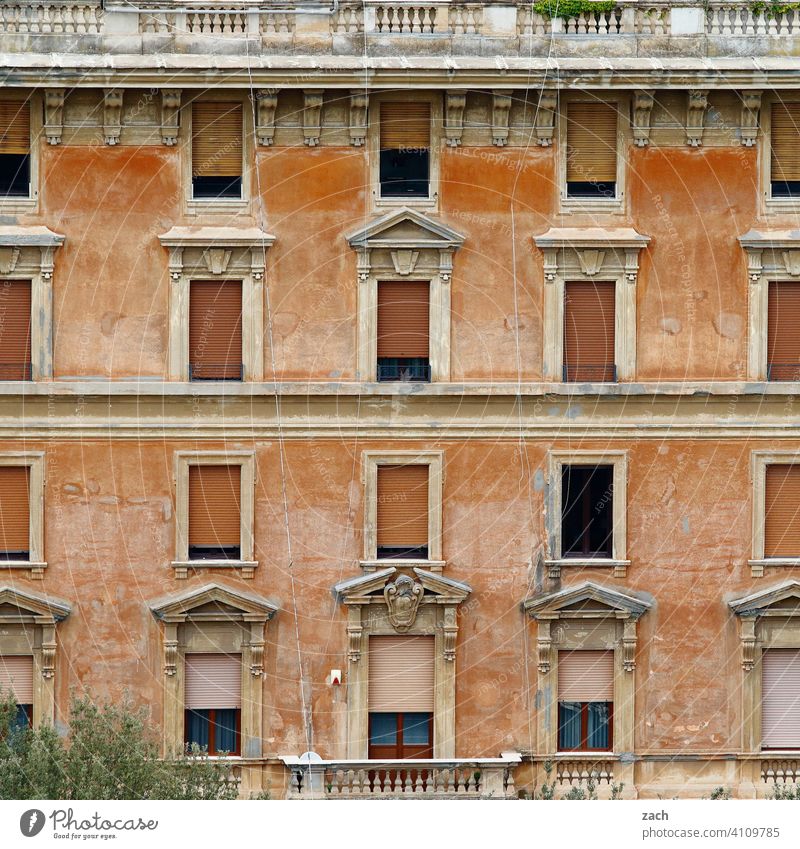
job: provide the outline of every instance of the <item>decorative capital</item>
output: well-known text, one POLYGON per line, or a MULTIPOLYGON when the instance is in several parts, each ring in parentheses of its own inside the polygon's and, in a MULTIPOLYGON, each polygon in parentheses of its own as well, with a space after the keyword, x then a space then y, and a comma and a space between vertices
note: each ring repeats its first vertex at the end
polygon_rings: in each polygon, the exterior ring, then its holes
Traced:
POLYGON ((623 651, 623 668, 625 672, 633 672, 635 669, 635 655, 637 643, 637 621, 633 618, 628 618, 624 620, 622 645, 623 651))
POLYGON ((551 653, 552 647, 551 624, 550 620, 542 620, 538 622, 537 646, 538 662, 537 666, 540 673, 547 674, 551 668, 551 653))
POLYGON ((65 89, 55 89, 51 88, 45 90, 44 104, 45 112, 45 118, 44 131, 48 144, 55 145, 60 144, 62 140, 63 128, 63 108, 65 97, 65 89))
POLYGON ((651 125, 651 114, 654 103, 654 90, 637 90, 634 95, 633 114, 633 134, 635 146, 644 147, 649 145, 651 125))
POLYGON ((321 112, 323 101, 323 90, 319 89, 309 89, 304 91, 303 126, 304 143, 308 146, 316 146, 320 144, 321 126, 321 112))
POLYGON ((103 135, 105 144, 113 146, 119 143, 121 132, 121 117, 123 102, 123 89, 118 89, 108 88, 104 90, 104 110, 103 135))
POLYGON ((369 100, 368 95, 365 91, 357 90, 352 90, 350 96, 349 127, 350 143, 354 146, 363 146, 366 138, 368 122, 368 108, 369 100))
POLYGON ((742 667, 744 671, 751 671, 755 666, 756 637, 755 633, 756 615, 751 616, 742 616, 740 622, 740 636, 742 656, 742 667))
POLYGON ((493 91, 492 112, 492 143, 496 146, 502 147, 507 144, 509 133, 509 117, 512 100, 511 95, 504 91, 497 90, 493 91))
POLYGON ((210 248, 202 252, 202 257, 209 273, 216 275, 222 274, 226 271, 232 255, 232 251, 221 248, 210 248))
POLYGON ((161 93, 161 135, 162 143, 167 146, 174 146, 177 142, 179 134, 179 122, 181 99, 181 90, 177 89, 164 89, 161 93))
POLYGON ((271 146, 274 140, 275 126, 275 115, 278 99, 277 92, 271 89, 257 89, 256 94, 256 136, 259 144, 263 146, 271 146))
POLYGON ((443 657, 446 662, 454 662, 456 654, 456 646, 458 629, 457 618, 457 610, 455 606, 446 606, 444 610, 443 635, 444 636, 443 657))
POLYGON ((453 90, 446 92, 444 131, 447 145, 451 147, 457 147, 461 145, 463 130, 463 116, 466 103, 466 92, 453 90))
POLYGON ((762 96, 762 91, 746 91, 741 94, 742 103, 740 139, 743 146, 751 147, 755 145, 757 139, 759 127, 759 120, 762 96))
POLYGON ((553 90, 542 90, 540 97, 535 119, 535 129, 537 140, 537 144, 544 147, 551 146, 555 130, 555 117, 557 105, 557 92, 553 90))
POLYGON ((687 117, 686 122, 686 144, 692 147, 698 147, 702 145, 705 114, 708 107, 708 90, 691 89, 688 93, 687 117))

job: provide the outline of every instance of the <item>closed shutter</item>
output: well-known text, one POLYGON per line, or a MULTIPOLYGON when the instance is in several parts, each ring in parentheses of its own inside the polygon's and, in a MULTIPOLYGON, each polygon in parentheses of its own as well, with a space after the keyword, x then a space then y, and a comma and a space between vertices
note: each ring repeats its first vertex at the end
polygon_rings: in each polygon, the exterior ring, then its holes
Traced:
POLYGON ((218 101, 201 101, 192 103, 192 175, 200 177, 231 177, 242 176, 242 167, 243 112, 241 103, 218 101))
POLYGON ((189 546, 222 548, 239 546, 241 537, 240 507, 241 469, 239 465, 203 465, 189 467, 189 546))
POLYGON ((765 557, 800 557, 800 464, 769 464, 766 468, 765 502, 764 551, 765 557))
POLYGON ((33 658, 29 656, 0 656, 0 697, 4 697, 9 691, 13 694, 15 701, 20 705, 29 705, 33 703, 33 658))
POLYGON ((768 376, 770 380, 795 380, 800 379, 800 319, 800 283, 792 282, 770 282, 768 292, 768 376))
POLYGON ((597 102, 592 103, 570 103, 567 108, 567 182, 615 182, 617 167, 617 111, 614 105, 597 102))
POLYGON ((7 100, 0 100, 0 154, 30 154, 30 105, 27 101, 7 100))
POLYGON ((569 381, 614 381, 615 374, 615 283, 569 282, 565 288, 564 331, 564 355, 565 379, 569 381))
POLYGON ((800 748, 800 649, 768 649, 762 653, 762 746, 766 748, 780 748, 795 749, 800 748))
POLYGON ((422 464, 382 465, 378 467, 377 528, 377 547, 403 547, 414 548, 428 545, 428 496, 429 466, 422 464))
POLYGON ((0 285, 0 380, 30 380, 31 346, 30 334, 31 314, 31 283, 27 281, 17 281, 1 280, 0 285))
POLYGON ((434 700, 434 638, 426 636, 374 636, 369 638, 369 711, 374 712, 432 712, 434 700))
POLYGON ((185 708, 194 710, 213 709, 229 709, 241 707, 241 685, 242 669, 241 656, 210 653, 195 653, 185 655, 185 708))
POLYGON ((800 181, 800 102, 773 104, 771 112, 771 181, 800 181))
POLYGON ((2 466, 0 470, 0 552, 15 552, 27 554, 30 549, 29 469, 27 466, 2 466))
POLYGON ((560 651, 558 655, 558 700, 578 702, 613 702, 614 651, 578 650, 576 651, 560 651))
POLYGON ((378 287, 378 314, 377 357, 382 358, 427 358, 429 354, 429 303, 430 285, 425 282, 379 282, 378 287))
POLYGON ((241 379, 242 373, 242 282, 193 281, 190 290, 190 314, 189 347, 191 374, 193 379, 241 379))
POLYGON ((430 135, 431 111, 429 103, 413 102, 393 102, 380 104, 380 149, 430 149, 430 135))

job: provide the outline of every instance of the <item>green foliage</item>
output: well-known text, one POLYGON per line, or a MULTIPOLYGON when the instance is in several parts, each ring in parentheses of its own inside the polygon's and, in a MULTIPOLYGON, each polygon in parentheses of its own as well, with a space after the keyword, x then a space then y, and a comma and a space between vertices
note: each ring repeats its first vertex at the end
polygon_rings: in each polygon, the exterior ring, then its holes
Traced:
POLYGON ((796 800, 800 801, 800 785, 796 784, 773 784, 771 790, 771 794, 765 798, 772 800, 796 800))
POLYGON ((755 16, 763 12, 768 19, 773 19, 787 12, 795 10, 800 10, 800 2, 781 3, 769 2, 755 2, 750 4, 749 9, 755 16))
MULTIPOLYGON (((556 781, 551 779, 554 763, 548 759, 543 765, 545 773, 545 780, 540 789, 534 786, 532 795, 520 793, 520 798, 530 798, 534 800, 556 800, 556 781)), ((584 787, 577 785, 571 788, 562 798, 566 800, 597 800, 597 773, 592 772, 589 776, 584 787)), ((611 800, 621 800, 624 783, 611 784, 611 800)))
POLYGON ((732 793, 731 789, 723 786, 718 786, 713 790, 708 798, 711 800, 730 800, 732 797, 732 793))
POLYGON ((576 18, 583 13, 612 11, 617 5, 616 0, 537 0, 533 4, 533 11, 550 18, 576 18))

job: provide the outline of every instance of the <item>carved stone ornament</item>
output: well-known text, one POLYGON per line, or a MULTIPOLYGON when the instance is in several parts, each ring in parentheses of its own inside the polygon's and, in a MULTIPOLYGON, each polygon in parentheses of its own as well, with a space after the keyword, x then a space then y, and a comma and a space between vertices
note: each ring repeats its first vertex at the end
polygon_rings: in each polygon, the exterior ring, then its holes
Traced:
POLYGON ((746 91, 741 94, 742 102, 740 139, 743 146, 751 147, 755 145, 757 139, 759 127, 759 118, 762 96, 762 91, 746 91))
POLYGON ((232 251, 221 248, 209 248, 203 252, 203 259, 208 269, 209 273, 216 275, 222 274, 226 271, 232 255, 232 251))
POLYGON ((173 146, 177 144, 179 133, 179 122, 181 98, 181 90, 177 89, 164 89, 161 93, 161 135, 162 143, 167 146, 173 146))
POLYGON ((622 645, 623 651, 623 669, 627 672, 633 672, 635 669, 635 655, 637 643, 637 626, 635 620, 629 618, 624 620, 622 645))
POLYGON ((552 647, 551 624, 549 620, 543 620, 538 623, 537 645, 538 655, 538 671, 544 674, 549 673, 551 666, 551 651, 552 647))
POLYGON ((545 147, 550 146, 554 137, 555 127, 555 117, 557 105, 557 91, 542 90, 535 118, 535 129, 538 145, 545 147))
POLYGON ((756 639, 755 630, 756 616, 745 616, 741 618, 740 630, 740 634, 742 657, 742 667, 744 671, 750 671, 755 667, 756 639))
POLYGON ((419 251, 415 251, 410 249, 399 249, 391 252, 391 256, 394 267, 398 275, 403 276, 408 276, 413 272, 419 257, 419 251))
POLYGON ((795 277, 800 275, 800 250, 787 250, 782 252, 783 261, 788 275, 795 277))
POLYGON ((264 640, 256 641, 251 640, 250 645, 250 672, 253 677, 262 677, 264 672, 263 666, 264 648, 264 640))
POLYGON ((275 128, 275 116, 278 100, 277 92, 271 89, 258 89, 256 93, 256 135, 259 144, 263 146, 271 146, 274 140, 275 128))
POLYGON ((639 90, 635 92, 633 107, 633 135, 636 146, 643 147, 647 146, 650 140, 651 118, 651 114, 654 101, 654 90, 639 90))
POLYGON ((708 90, 690 90, 688 93, 688 99, 686 125, 686 144, 693 147, 698 147, 702 145, 702 141, 704 129, 705 114, 708 107, 708 90))
POLYGON ((174 676, 177 671, 178 647, 178 643, 177 639, 165 639, 164 644, 164 674, 168 676, 174 676))
POLYGON ((578 251, 578 257, 581 269, 584 275, 591 277, 599 273, 602 267, 606 252, 597 250, 585 250, 583 251, 578 251))
POLYGON ((350 661, 357 662, 360 660, 363 628, 360 624, 358 625, 350 623, 347 628, 348 634, 348 657, 350 661))
POLYGON ((509 135, 509 118, 512 99, 511 95, 503 91, 494 91, 492 105, 492 143, 496 146, 504 146, 507 144, 509 135))
POLYGON ((46 89, 44 98, 45 116, 44 133, 46 137, 48 144, 53 145, 60 144, 62 140, 63 128, 63 109, 65 97, 65 89, 46 89))
POLYGON ((13 272, 17 264, 20 254, 20 248, 8 246, 4 246, 0 248, 0 273, 5 274, 13 272))
POLYGON ((403 633, 409 630, 416 620, 418 608, 424 592, 422 585, 405 575, 400 575, 395 582, 386 585, 384 589, 384 596, 387 606, 387 614, 390 622, 397 632, 403 633))
POLYGON ((323 93, 322 89, 304 90, 303 127, 304 143, 308 146, 316 146, 320 144, 321 126, 321 112, 323 101, 323 93))
POLYGON ((462 91, 446 91, 444 135, 445 134, 447 145, 451 147, 457 147, 461 145, 463 130, 463 116, 466 103, 466 93, 462 91))
POLYGON ((350 143, 354 146, 363 146, 366 138, 368 122, 368 108, 369 100, 366 92, 358 90, 352 90, 350 97, 349 126, 350 143))
POLYGON ((121 118, 123 102, 123 90, 119 89, 104 89, 104 104, 103 135, 105 144, 113 146, 119 143, 121 132, 121 118))

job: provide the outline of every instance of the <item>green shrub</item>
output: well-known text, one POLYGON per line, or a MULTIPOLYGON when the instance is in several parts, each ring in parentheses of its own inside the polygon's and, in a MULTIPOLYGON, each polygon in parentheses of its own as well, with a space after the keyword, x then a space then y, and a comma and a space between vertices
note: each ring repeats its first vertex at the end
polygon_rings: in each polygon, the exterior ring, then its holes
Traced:
POLYGON ((800 785, 796 784, 772 784, 771 793, 765 798, 772 800, 796 800, 800 801, 800 785))
POLYGON ((768 19, 773 19, 789 11, 796 10, 800 10, 800 2, 783 3, 763 2, 754 2, 748 7, 755 16, 763 12, 768 19))
POLYGON ((576 18, 583 13, 612 11, 618 4, 613 0, 537 0, 533 4, 533 11, 550 18, 576 18))

